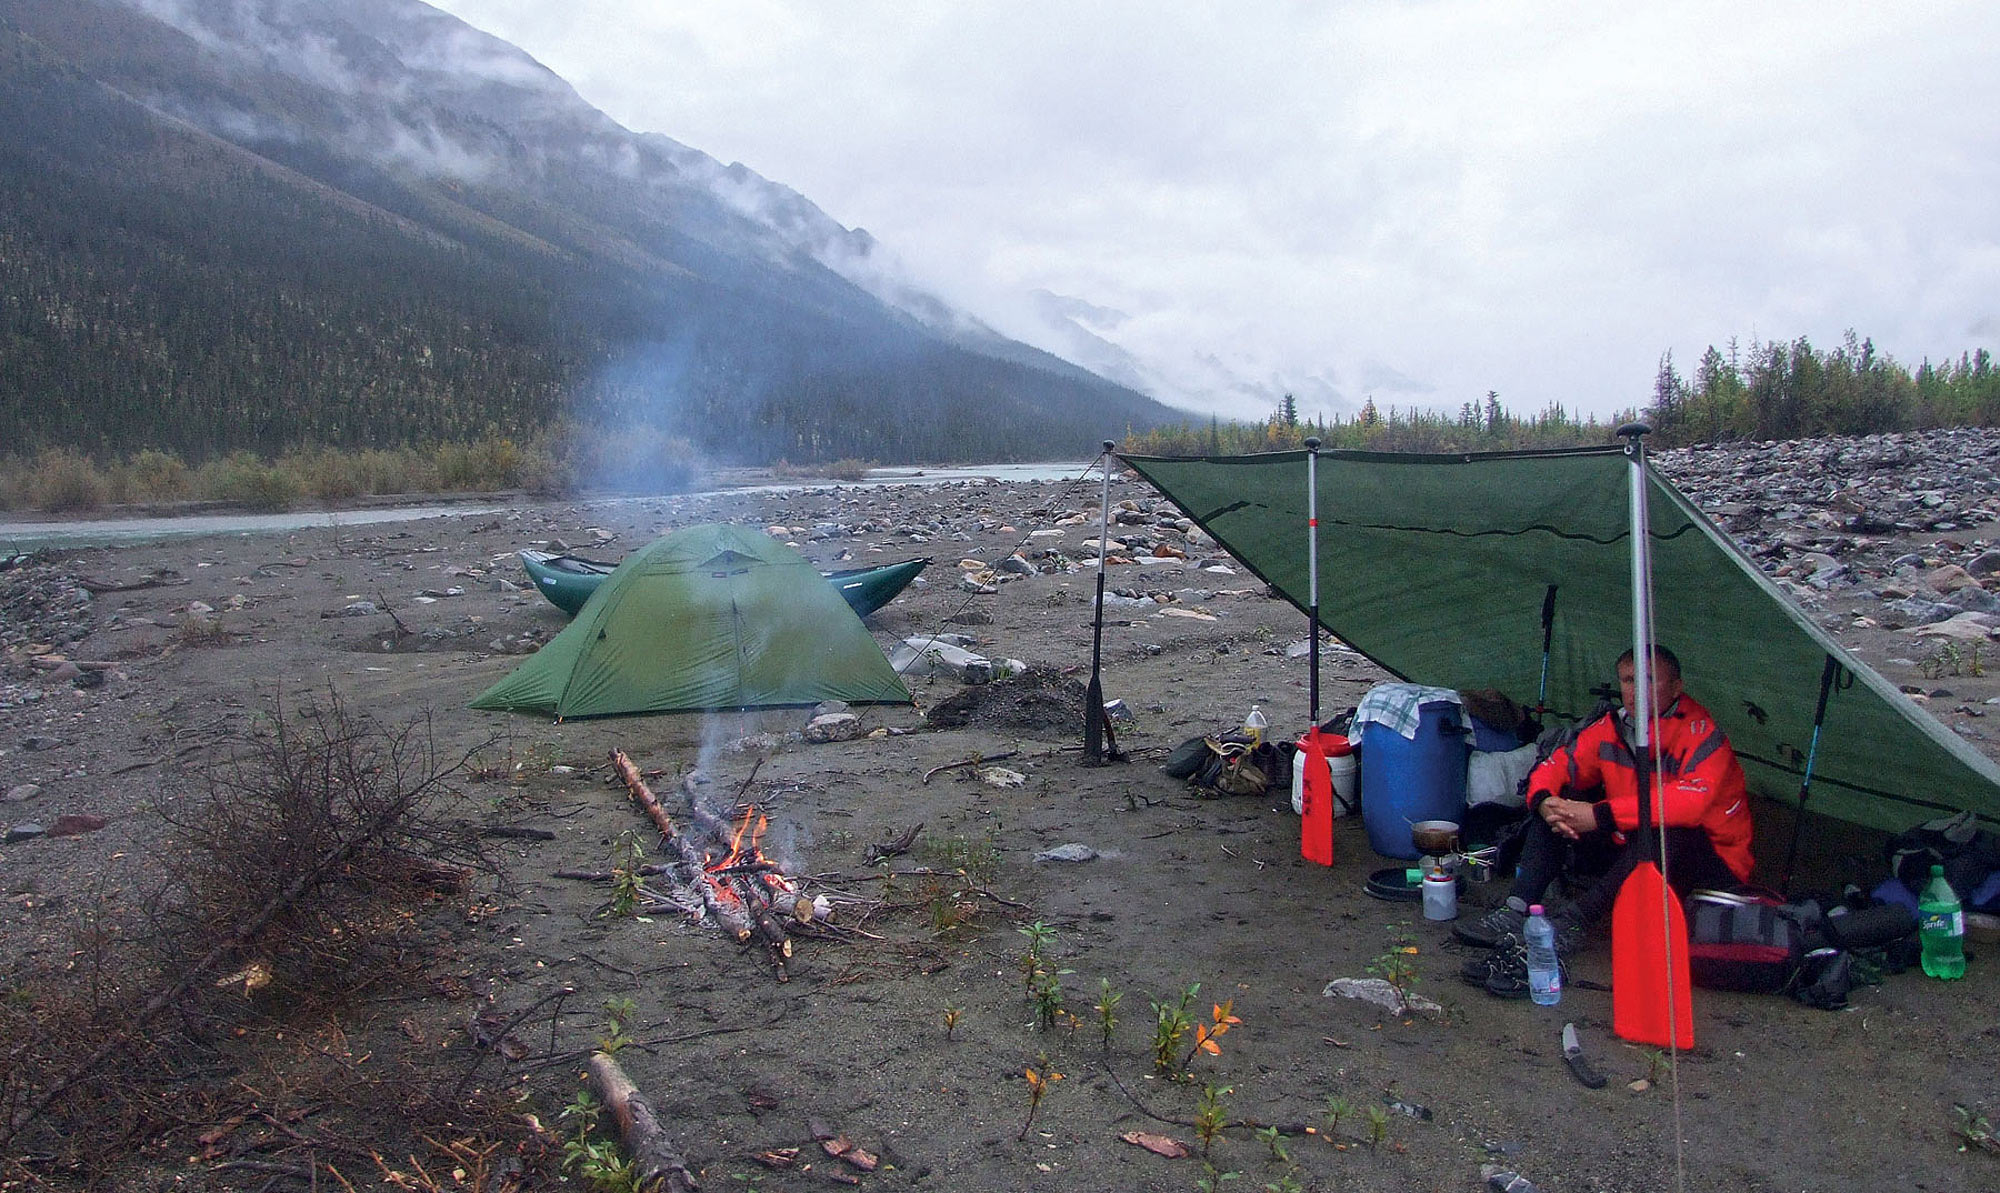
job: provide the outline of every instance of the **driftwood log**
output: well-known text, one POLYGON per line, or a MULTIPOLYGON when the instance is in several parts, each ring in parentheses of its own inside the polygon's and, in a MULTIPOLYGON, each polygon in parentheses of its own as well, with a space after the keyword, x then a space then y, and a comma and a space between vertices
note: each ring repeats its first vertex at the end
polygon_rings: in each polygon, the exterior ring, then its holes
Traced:
POLYGON ((640 1189, 670 1193, 693 1193, 699 1186, 663 1130, 652 1107, 612 1055, 601 1051, 593 1053, 588 1062, 589 1082, 614 1119, 622 1143, 636 1164, 640 1189))

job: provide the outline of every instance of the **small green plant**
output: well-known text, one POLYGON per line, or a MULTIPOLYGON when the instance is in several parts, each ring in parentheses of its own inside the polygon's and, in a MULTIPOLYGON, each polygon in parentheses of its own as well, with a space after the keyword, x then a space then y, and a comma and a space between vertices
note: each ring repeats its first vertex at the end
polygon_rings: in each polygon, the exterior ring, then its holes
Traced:
POLYGON ((953 1005, 948 1005, 944 1008, 942 1016, 948 1042, 952 1039, 956 1028, 963 1019, 963 1009, 953 1005))
POLYGON ((944 877, 930 877, 923 880, 919 888, 919 896, 924 903, 929 925, 934 933, 946 935, 964 926, 968 918, 966 905, 960 900, 960 893, 956 883, 944 877))
POLYGON ((1304 1187, 1299 1178, 1297 1168, 1291 1168, 1274 1181, 1266 1183, 1263 1187, 1266 1193, 1303 1193, 1304 1187))
POLYGON ((1217 1193, 1225 1183, 1239 1179, 1241 1174, 1234 1171, 1220 1171, 1204 1159, 1203 1173, 1196 1181, 1197 1193, 1217 1193))
POLYGON ((1043 968, 1037 970, 1031 989, 1031 998, 1036 1010, 1036 1024, 1046 1031, 1065 1018, 1074 1019, 1065 1012, 1061 978, 1075 972, 1067 969, 1053 970, 1043 968))
POLYGON ((1387 1108, 1372 1105, 1365 1111, 1368 1126, 1367 1139, 1371 1149, 1378 1148, 1387 1136, 1389 1118, 1387 1108))
POLYGON ((1056 932, 1040 920, 1016 930, 1029 940, 1027 947, 1019 957, 1018 964, 1023 974, 1025 991, 1032 997, 1038 976, 1044 968, 1044 960, 1047 949, 1053 944, 1056 932))
POLYGON ((1288 1149, 1287 1142, 1277 1126, 1267 1126, 1257 1130, 1256 1135, 1268 1148, 1271 1158, 1274 1162, 1288 1164, 1292 1161, 1288 1149))
POLYGON ((1219 1087, 1212 1085, 1205 1085, 1198 1100, 1193 1121, 1195 1134, 1201 1141, 1202 1153, 1206 1158, 1215 1139, 1221 1136, 1227 1125, 1228 1113, 1226 1098, 1233 1093, 1233 1087, 1219 1087))
POLYGON ((1150 1004, 1156 1016, 1156 1023, 1152 1051, 1155 1072, 1164 1075, 1176 1073, 1182 1043, 1196 1027, 1191 1008, 1200 985, 1196 983, 1188 987, 1182 994, 1178 1002, 1170 1004, 1159 1000, 1152 1000, 1150 1004))
POLYGON ((597 1042, 600 1050, 614 1056, 633 1041, 626 1029, 632 1016, 636 1010, 636 1003, 629 997, 617 996, 604 1001, 603 1009, 605 1013, 604 1029, 597 1042))
POLYGON ((1041 1053, 1034 1064, 1029 1065, 1025 1070, 1029 1093, 1029 1106, 1026 1118, 1016 1139, 1025 1140, 1041 1103, 1051 1086, 1056 1082, 1062 1080, 1064 1075, 1057 1071, 1045 1053, 1041 1053))
POLYGON ((1414 959, 1418 951, 1410 925, 1404 924, 1392 938, 1387 949, 1367 965, 1367 971, 1387 982, 1406 1004, 1410 992, 1419 980, 1414 959))
POLYGON ((999 852, 995 839, 990 834, 976 839, 959 836, 940 838, 926 837, 919 847, 919 855, 933 868, 961 874, 973 887, 988 887, 998 870, 999 852))
POLYGON ((607 915, 621 918, 636 915, 641 902, 644 888, 642 870, 645 854, 644 848, 634 832, 627 830, 620 835, 612 850, 613 867, 611 873, 612 897, 606 911, 607 915))
POLYGON ((1961 1104, 1954 1104, 1955 1133, 1960 1139, 1960 1151, 1979 1150, 1991 1153, 2000 1153, 2000 1137, 1996 1137, 1992 1124, 1987 1117, 1972 1110, 1961 1104))
POLYGON ((1649 1085, 1658 1085, 1668 1070, 1669 1062, 1665 1049, 1652 1049, 1647 1054, 1647 1070, 1645 1079, 1649 1085))
POLYGON ((1330 1139, 1336 1138, 1341 1120, 1349 1116, 1353 1109, 1352 1104, 1344 1097, 1332 1095, 1327 1098, 1325 1108, 1325 1119, 1327 1126, 1327 1133, 1330 1139))
POLYGON ((1926 678, 1933 680, 1947 676, 1983 676, 1984 672, 1981 657, 1981 644, 1976 642, 1960 643, 1940 640, 1918 663, 1919 672, 1926 678))
POLYGON ((1117 1008, 1123 997, 1122 992, 1115 991, 1107 978, 1100 978, 1099 995, 1092 1008, 1097 1012, 1101 1035, 1102 1048, 1108 1052, 1114 1030, 1118 1021, 1117 1008))
POLYGON ((580 1090, 561 1111, 561 1119, 574 1122, 574 1133, 564 1139, 562 1169, 581 1178, 597 1193, 638 1193, 638 1173, 634 1162, 622 1156, 615 1142, 594 1137, 602 1107, 588 1090, 580 1090))

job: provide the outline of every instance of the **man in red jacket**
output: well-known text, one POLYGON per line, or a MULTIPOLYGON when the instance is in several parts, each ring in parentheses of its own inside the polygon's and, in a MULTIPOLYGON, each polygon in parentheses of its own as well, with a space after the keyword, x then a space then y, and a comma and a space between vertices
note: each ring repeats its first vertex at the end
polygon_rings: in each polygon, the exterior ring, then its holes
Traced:
MULTIPOLYGON (((1589 928, 1608 913, 1625 879, 1642 858, 1637 832, 1640 791, 1632 742, 1636 681, 1631 650, 1616 661, 1623 706, 1599 717, 1530 772, 1527 803, 1530 813, 1515 881, 1506 900, 1485 916, 1454 929, 1459 940, 1492 949, 1491 955, 1467 964, 1464 977, 1503 997, 1526 996, 1526 973, 1520 934, 1530 905, 1539 902, 1564 870, 1577 862, 1609 862, 1608 869, 1566 909, 1552 916, 1560 956, 1580 946, 1589 928)), ((1662 799, 1661 824, 1666 841, 1669 883, 1683 896, 1696 889, 1730 889, 1750 880, 1752 827, 1743 771, 1713 715, 1683 692, 1679 660, 1670 650, 1656 645, 1652 670, 1654 726, 1651 736, 1662 799)))

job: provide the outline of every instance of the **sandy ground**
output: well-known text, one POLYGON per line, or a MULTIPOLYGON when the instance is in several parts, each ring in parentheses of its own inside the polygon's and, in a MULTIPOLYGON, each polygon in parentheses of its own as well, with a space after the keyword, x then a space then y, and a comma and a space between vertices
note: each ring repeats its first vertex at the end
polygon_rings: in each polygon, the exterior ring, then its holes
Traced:
MULTIPOLYGON (((437 906, 434 970, 444 994, 350 1026, 352 1048, 413 1036, 472 1064, 463 1026, 482 998, 507 1011, 574 984, 561 1017, 532 1021, 536 1052, 586 1048, 611 997, 635 1002, 625 1061, 707 1189, 817 1189, 853 1171, 813 1149, 815 1120, 884 1157, 863 1188, 1187 1190, 1205 1175, 1200 1158, 1165 1159, 1119 1138, 1137 1130, 1199 1144, 1186 1125, 1204 1085, 1225 1088, 1229 1118, 1319 1131, 1289 1137, 1285 1161, 1245 1126, 1216 1139, 1208 1160, 1244 1188, 1473 1189, 1483 1163, 1517 1169, 1547 1190, 1989 1189, 2000 1181, 2000 1156, 1959 1150, 1953 1103, 2000 1114, 1992 1067, 2000 968, 1981 955, 1956 985, 1896 975, 1832 1014, 1779 998, 1697 992, 1698 1045, 1670 1078, 1632 1089, 1659 1061, 1611 1037, 1609 994, 1573 988, 1556 1009, 1495 999, 1457 980, 1465 953, 1415 908, 1365 897, 1363 879, 1380 865, 1357 821, 1341 821, 1332 869, 1304 863, 1287 797, 1199 800, 1156 765, 1184 737, 1232 725, 1256 702, 1282 735, 1307 721, 1307 662, 1285 656, 1304 618, 1246 575, 1119 568, 1113 587, 1208 590, 1180 616, 1113 611, 1104 638, 1105 689, 1136 715, 1118 728, 1131 763, 1085 768, 1073 724, 997 698, 959 727, 808 746, 801 710, 571 722, 467 711, 465 701, 519 662, 509 651, 556 631, 564 619, 531 591, 497 591, 496 578, 522 579, 510 552, 555 538, 610 559, 672 526, 711 519, 806 526, 837 517, 843 497, 793 495, 520 509, 391 526, 198 539, 45 555, 34 565, 101 582, 131 582, 170 567, 184 583, 100 595, 88 637, 54 646, 69 658, 115 662, 104 687, 78 690, 14 654, 0 707, 0 790, 39 785, 32 801, 0 805, 0 825, 88 812, 111 819, 103 831, 0 847, 8 950, 46 950, 95 877, 143 886, 151 797, 190 785, 202 742, 239 733, 278 702, 329 689, 392 725, 429 713, 441 743, 506 765, 458 784, 466 822, 549 829, 553 840, 497 839, 510 872, 462 905, 437 906), (800 941, 781 984, 764 953, 675 915, 605 918, 606 885, 552 877, 561 868, 605 869, 622 834, 645 827, 604 763, 623 748, 673 802, 685 776, 716 806, 752 800, 772 818, 765 848, 866 936, 800 941), (1180 1082, 1153 1075, 1151 999, 1173 1000, 1198 982, 1197 1014, 1226 998, 1242 1022, 1180 1082), (1332 978, 1357 977, 1404 939, 1415 944, 1416 989, 1443 1009, 1404 1017, 1321 992, 1332 978), (1046 924, 1074 1027, 1038 1028, 1018 966, 1030 922, 1046 924), (1588 1091, 1562 1064, 1557 1033, 1573 1020, 1610 1084, 1588 1091), (1006 790, 940 765, 1007 752, 1026 783, 1006 790), (971 858, 991 897, 905 874, 971 858), (218 609, 227 639, 194 644, 178 628, 191 601, 218 609), (1024 1138, 1029 1068, 1044 1058, 1061 1073, 1024 1138), (1124 996, 1108 1048, 1090 1008, 1103 980, 1124 996), (869 849, 922 825, 908 853, 871 867, 869 849), (339 616, 355 600, 385 601, 413 634, 399 636, 388 615, 339 616), (1036 861, 1037 853, 1074 842, 1099 855, 1083 863, 1036 861), (773 1172, 752 1157, 801 1146, 799 1166, 773 1172), (1427 1119, 1391 1111, 1372 1141, 1369 1107, 1424 1108, 1427 1119), (1354 1109, 1330 1132, 1329 1098, 1354 1109)), ((803 546, 823 566, 936 554, 928 580, 869 621, 878 640, 948 628, 974 635, 985 652, 1088 676, 1092 574, 1030 576, 976 598, 956 587, 959 558, 993 558, 1062 511, 1094 511, 1095 493, 1039 483, 873 493, 876 507, 941 502, 986 510, 990 529, 916 544, 886 533, 803 546), (970 608, 991 624, 945 625, 970 608)), ((1381 674, 1354 655, 1327 655, 1323 709, 1351 705, 1381 674)), ((917 681, 918 708, 863 709, 867 728, 916 731, 956 684, 917 681)), ((576 1090, 577 1066, 521 1067, 547 1116, 576 1090)), ((1915 652, 1887 635, 1854 644, 1895 680, 1939 687, 1886 660, 1915 652)), ((1825 881, 1880 872, 1867 853, 1825 859, 1825 881)), ((181 1187, 256 1188, 251 1177, 194 1168, 181 1187)), ((1607 947, 1579 962, 1578 977, 1609 981, 1607 947)), ((1994 680, 1959 679, 1954 701, 1994 694, 1994 680)), ((1472 910, 1499 890, 1472 888, 1472 910)))

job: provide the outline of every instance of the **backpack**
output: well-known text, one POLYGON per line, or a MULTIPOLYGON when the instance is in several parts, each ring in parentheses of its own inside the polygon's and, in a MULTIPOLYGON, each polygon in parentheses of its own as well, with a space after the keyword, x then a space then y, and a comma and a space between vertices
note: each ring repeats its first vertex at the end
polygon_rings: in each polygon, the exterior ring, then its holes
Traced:
POLYGON ((1797 977, 1806 953, 1806 933, 1793 911, 1770 896, 1730 894, 1716 891, 1695 891, 1686 899, 1685 910, 1689 944, 1689 973, 1693 985, 1705 988, 1757 993, 1778 993, 1787 990, 1797 977))

